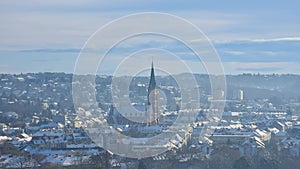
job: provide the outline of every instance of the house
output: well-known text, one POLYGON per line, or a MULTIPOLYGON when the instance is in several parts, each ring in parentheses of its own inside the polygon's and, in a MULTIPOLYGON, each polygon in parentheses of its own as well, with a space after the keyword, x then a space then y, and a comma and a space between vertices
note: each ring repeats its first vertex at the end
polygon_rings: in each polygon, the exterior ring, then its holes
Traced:
POLYGON ((33 134, 31 142, 32 142, 33 146, 41 148, 48 148, 57 149, 66 148, 67 141, 65 140, 66 136, 64 132, 60 130, 42 130, 33 134))
POLYGON ((259 149, 263 149, 265 148, 265 144, 263 143, 261 139, 255 136, 253 136, 246 140, 243 144, 239 146, 239 151, 241 156, 254 156, 258 154, 259 149))
POLYGON ((290 137, 283 139, 279 144, 278 150, 279 149, 280 151, 287 150, 290 154, 291 155, 297 157, 299 157, 300 155, 300 138, 295 138, 290 137))
POLYGON ((239 119, 239 115, 242 113, 239 112, 223 112, 222 116, 222 120, 223 119, 229 122, 232 121, 237 121, 239 119))

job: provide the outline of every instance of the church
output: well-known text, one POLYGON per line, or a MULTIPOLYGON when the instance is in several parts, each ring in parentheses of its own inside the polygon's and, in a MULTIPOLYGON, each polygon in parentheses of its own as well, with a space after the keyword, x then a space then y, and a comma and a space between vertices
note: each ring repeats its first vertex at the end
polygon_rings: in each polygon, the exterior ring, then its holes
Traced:
POLYGON ((143 123, 148 126, 154 126, 159 125, 159 120, 160 116, 159 109, 158 97, 159 91, 156 83, 154 67, 152 61, 151 68, 150 79, 147 91, 147 100, 145 100, 144 105, 145 106, 139 105, 122 105, 120 110, 117 110, 112 104, 109 109, 108 123, 113 124, 117 124, 121 125, 130 124, 140 123, 141 121, 137 120, 136 122, 134 119, 139 119, 143 118, 142 123, 143 123), (132 111, 133 109, 129 106, 133 106, 136 111, 132 111), (118 112, 121 111, 122 113, 118 112))

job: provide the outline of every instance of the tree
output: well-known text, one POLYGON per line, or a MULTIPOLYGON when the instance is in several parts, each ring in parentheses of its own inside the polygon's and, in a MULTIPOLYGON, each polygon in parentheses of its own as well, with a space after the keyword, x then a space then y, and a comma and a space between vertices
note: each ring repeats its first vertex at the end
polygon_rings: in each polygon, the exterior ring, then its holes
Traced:
POLYGON ((279 169, 279 166, 277 161, 272 159, 268 159, 262 158, 258 161, 258 164, 256 168, 259 169, 279 169))
POLYGON ((234 162, 233 167, 233 169, 251 169, 251 167, 250 162, 244 157, 242 157, 240 158, 234 162))
POLYGON ((22 169, 22 168, 26 167, 23 165, 26 165, 24 164, 30 160, 28 159, 24 156, 19 156, 17 157, 16 158, 14 162, 17 167, 22 169))
POLYGON ((46 157, 45 155, 39 154, 33 154, 27 153, 27 157, 30 161, 30 164, 31 168, 37 168, 41 166, 42 162, 46 157))
POLYGON ((232 143, 230 139, 228 138, 226 143, 227 145, 231 145, 232 143))
POLYGON ((237 148, 233 148, 226 146, 221 146, 219 147, 215 147, 215 148, 212 153, 210 158, 209 163, 210 168, 217 169, 227 169, 232 167, 235 160, 237 160, 240 158, 239 151, 237 148))
POLYGON ((139 160, 138 169, 147 169, 146 165, 144 163, 142 160, 139 160))
POLYGON ((0 144, 0 155, 3 154, 10 154, 15 155, 19 155, 22 153, 17 149, 19 148, 17 148, 11 144, 10 144, 6 142, 2 144, 0 144))
POLYGON ((106 151, 105 152, 97 155, 92 155, 90 158, 88 163, 96 168, 109 168, 110 166, 109 162, 110 158, 110 154, 106 151))

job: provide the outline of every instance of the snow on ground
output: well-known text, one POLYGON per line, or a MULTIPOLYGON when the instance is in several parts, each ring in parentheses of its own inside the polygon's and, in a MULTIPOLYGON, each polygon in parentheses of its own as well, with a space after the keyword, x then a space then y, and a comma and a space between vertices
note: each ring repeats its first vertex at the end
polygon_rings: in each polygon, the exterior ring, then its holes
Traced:
POLYGON ((102 151, 104 150, 94 149, 83 149, 85 150, 77 149, 72 150, 70 149, 63 150, 45 149, 41 149, 30 147, 32 146, 27 146, 24 150, 29 152, 31 154, 38 154, 45 155, 45 159, 41 162, 44 163, 48 162, 64 166, 75 165, 83 162, 88 160, 91 157, 89 156, 96 155, 104 152, 102 151))
POLYGON ((37 163, 32 159, 30 159, 24 156, 21 156, 9 154, 5 154, 0 156, 0 168, 25 168, 34 167, 37 163))

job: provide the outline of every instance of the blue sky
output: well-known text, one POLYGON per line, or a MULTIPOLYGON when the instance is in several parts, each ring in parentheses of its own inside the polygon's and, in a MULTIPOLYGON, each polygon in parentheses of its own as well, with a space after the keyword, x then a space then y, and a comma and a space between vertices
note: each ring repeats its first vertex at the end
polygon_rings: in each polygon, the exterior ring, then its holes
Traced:
MULTIPOLYGON (((0 73, 38 72, 50 71, 55 72, 73 72, 76 59, 81 48, 89 37, 100 27, 108 22, 128 14, 139 12, 160 12, 169 13, 187 19, 203 31, 212 42, 220 56, 226 74, 237 74, 245 72, 256 73, 287 73, 300 74, 300 1, 273 1, 269 0, 261 1, 256 0, 250 1, 241 1, 237 0, 219 1, 214 0, 208 1, 170 1, 156 0, 150 1, 130 0, 125 2, 113 0, 109 1, 92 1, 76 0, 63 2, 56 0, 49 1, 29 0, 20 1, 18 0, 0 1, 0 73)), ((175 43, 172 49, 178 49, 175 43)))

